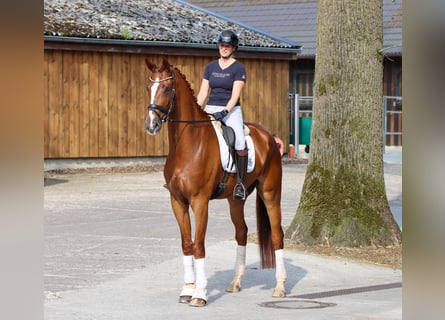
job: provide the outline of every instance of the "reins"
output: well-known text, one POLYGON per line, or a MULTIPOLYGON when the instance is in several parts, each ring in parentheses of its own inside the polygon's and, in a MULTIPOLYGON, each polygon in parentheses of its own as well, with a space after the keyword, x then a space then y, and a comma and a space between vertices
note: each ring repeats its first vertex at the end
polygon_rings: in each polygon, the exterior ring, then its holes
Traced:
POLYGON ((170 119, 165 120, 169 122, 187 123, 192 123, 207 122, 218 121, 215 119, 205 119, 195 120, 182 120, 170 119))

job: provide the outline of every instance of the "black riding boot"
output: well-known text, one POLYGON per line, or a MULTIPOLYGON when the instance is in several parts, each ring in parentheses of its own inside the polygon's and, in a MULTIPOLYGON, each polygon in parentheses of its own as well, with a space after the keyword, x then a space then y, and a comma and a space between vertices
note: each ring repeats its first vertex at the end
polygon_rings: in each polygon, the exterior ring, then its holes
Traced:
POLYGON ((246 189, 244 185, 247 172, 248 156, 248 150, 246 149, 244 150, 237 150, 236 153, 236 159, 235 164, 236 162, 237 178, 237 182, 234 188, 233 195, 233 197, 236 201, 236 199, 241 200, 245 200, 246 198, 246 189))

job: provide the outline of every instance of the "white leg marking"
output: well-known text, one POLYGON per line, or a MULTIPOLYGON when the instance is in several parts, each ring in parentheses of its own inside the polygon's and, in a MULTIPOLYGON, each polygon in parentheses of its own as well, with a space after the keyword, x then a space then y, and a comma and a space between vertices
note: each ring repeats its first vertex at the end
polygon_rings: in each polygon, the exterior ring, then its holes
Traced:
POLYGON ((286 294, 284 286, 287 276, 284 264, 284 252, 281 248, 280 250, 275 250, 276 272, 276 277, 277 283, 272 296, 281 298, 286 296, 286 294))
POLYGON ((193 267, 193 256, 191 255, 189 256, 183 256, 184 277, 184 283, 188 284, 195 283, 195 275, 193 267))
POLYGON ((196 287, 199 288, 206 288, 207 284, 207 280, 205 270, 205 258, 200 258, 202 259, 195 259, 195 267, 196 283, 196 287))
POLYGON ((227 292, 239 292, 241 289, 241 279, 243 276, 245 272, 246 262, 246 246, 239 246, 238 244, 237 248, 237 252, 234 271, 235 269, 235 275, 232 281, 226 289, 227 292))

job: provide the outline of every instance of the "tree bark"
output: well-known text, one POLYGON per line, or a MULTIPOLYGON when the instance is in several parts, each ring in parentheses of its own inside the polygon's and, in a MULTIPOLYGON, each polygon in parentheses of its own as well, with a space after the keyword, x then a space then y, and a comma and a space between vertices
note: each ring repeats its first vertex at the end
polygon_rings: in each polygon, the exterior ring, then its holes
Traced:
POLYGON ((351 247, 372 245, 397 245, 401 243, 401 232, 391 213, 385 190, 383 161, 382 101, 383 89, 383 61, 382 0, 319 0, 318 5, 318 26, 317 49, 315 72, 311 152, 299 205, 295 217, 286 232, 286 237, 305 244, 314 244, 325 243, 329 245, 351 247))

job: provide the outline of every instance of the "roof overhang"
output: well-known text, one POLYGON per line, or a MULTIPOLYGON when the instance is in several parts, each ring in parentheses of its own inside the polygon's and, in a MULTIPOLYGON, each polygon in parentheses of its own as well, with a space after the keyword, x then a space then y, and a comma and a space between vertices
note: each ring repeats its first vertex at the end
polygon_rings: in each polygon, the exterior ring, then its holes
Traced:
MULTIPOLYGON (((87 38, 54 36, 44 36, 44 49, 82 51, 113 52, 122 52, 140 54, 191 55, 208 56, 213 56, 217 55, 216 44, 191 43, 160 41, 126 40, 120 39, 87 38)), ((256 58, 282 60, 297 60, 298 56, 301 52, 301 47, 291 48, 261 47, 256 47, 240 46, 237 51, 237 57, 242 58, 256 58)))

